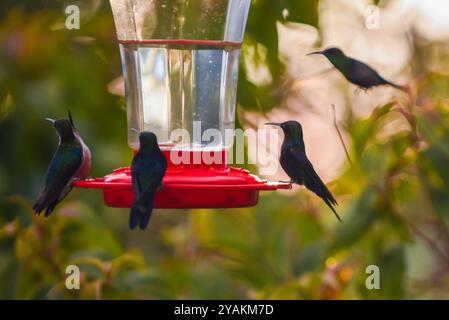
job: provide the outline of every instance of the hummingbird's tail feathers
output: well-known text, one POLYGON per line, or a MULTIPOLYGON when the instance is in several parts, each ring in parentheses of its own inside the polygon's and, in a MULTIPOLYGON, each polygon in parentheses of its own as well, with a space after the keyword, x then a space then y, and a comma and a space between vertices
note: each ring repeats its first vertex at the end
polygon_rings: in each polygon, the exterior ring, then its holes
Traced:
POLYGON ((338 214, 333 206, 333 205, 329 199, 323 198, 322 198, 324 201, 332 211, 336 217, 339 221, 341 223, 343 222, 339 215, 338 214))
POLYGON ((141 216, 140 217, 139 226, 141 230, 145 230, 149 223, 151 216, 151 210, 150 212, 141 216))
POLYGON ((53 211, 57 204, 57 202, 53 202, 55 203, 51 203, 46 209, 44 217, 45 215, 45 218, 48 218, 53 211))
POLYGON ((40 215, 42 211, 46 210, 49 206, 52 200, 50 199, 48 199, 48 191, 44 190, 39 196, 34 205, 33 206, 33 210, 35 214, 35 215, 39 216, 40 215))
POLYGON ((58 192, 60 188, 59 185, 54 185, 48 188, 45 188, 40 195, 38 199, 34 205, 33 208, 35 215, 39 216, 41 212, 45 210, 45 218, 49 217, 56 207, 61 201, 65 199, 72 189, 74 187, 70 184, 65 187, 65 188, 58 192))
POLYGON ((141 209, 140 209, 138 204, 134 204, 132 208, 131 209, 130 215, 129 224, 130 229, 134 229, 139 225, 140 215, 142 215, 141 209))
POLYGON ((45 208, 41 202, 38 200, 40 200, 39 198, 33 206, 33 210, 36 216, 39 216, 40 214, 44 209, 45 208))
POLYGON ((332 194, 318 175, 315 171, 312 165, 308 159, 305 159, 303 166, 303 172, 305 179, 304 183, 307 188, 315 193, 320 197, 329 201, 333 205, 339 205, 335 199, 332 194))
POLYGON ((395 88, 405 92, 406 93, 410 93, 410 87, 407 85, 399 85, 395 83, 385 80, 387 84, 395 88))
POLYGON ((331 209, 339 221, 342 222, 341 218, 339 216, 333 207, 334 206, 338 205, 337 201, 324 183, 315 171, 311 163, 307 160, 304 165, 304 169, 303 174, 304 172, 305 178, 304 185, 325 201, 325 202, 331 209))
POLYGON ((153 203, 154 193, 149 194, 144 194, 141 198, 136 200, 133 205, 131 209, 129 224, 130 229, 135 229, 139 224, 139 228, 142 230, 146 229, 150 220, 153 208, 153 203))
POLYGON ((33 207, 33 212, 34 210, 35 215, 40 216, 41 212, 45 210, 45 215, 44 213, 45 218, 49 217, 50 215, 54 210, 59 201, 51 199, 47 199, 46 197, 40 197, 36 202, 33 207))
POLYGON ((336 200, 331 193, 324 184, 317 190, 319 191, 311 190, 313 191, 322 199, 333 212, 337 219, 341 222, 343 222, 342 221, 340 217, 336 211, 334 207, 338 205, 337 201, 336 200))

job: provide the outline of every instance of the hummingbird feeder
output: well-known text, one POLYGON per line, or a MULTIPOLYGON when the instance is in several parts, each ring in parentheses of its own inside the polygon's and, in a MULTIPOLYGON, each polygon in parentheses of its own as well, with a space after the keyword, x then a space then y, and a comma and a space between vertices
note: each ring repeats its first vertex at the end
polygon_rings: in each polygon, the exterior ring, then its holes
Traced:
MULTIPOLYGON (((258 201, 259 191, 267 190, 286 189, 290 187, 288 183, 265 181, 244 169, 228 166, 228 155, 232 149, 234 137, 228 134, 234 131, 238 71, 242 41, 251 0, 174 1, 170 0, 110 0, 120 47, 126 96, 128 128, 128 144, 135 152, 138 148, 138 136, 135 131, 151 131, 156 134, 161 149, 167 158, 168 165, 162 188, 155 196, 155 208, 226 208, 255 206, 258 201)), ((129 167, 116 169, 105 177, 74 182, 77 187, 102 189, 105 203, 113 207, 131 207, 133 200, 131 171, 129 167)))

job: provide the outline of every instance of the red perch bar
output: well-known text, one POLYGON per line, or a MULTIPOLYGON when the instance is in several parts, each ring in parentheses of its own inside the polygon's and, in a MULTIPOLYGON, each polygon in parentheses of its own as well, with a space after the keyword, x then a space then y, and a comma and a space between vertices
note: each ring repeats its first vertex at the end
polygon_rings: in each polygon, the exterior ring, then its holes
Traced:
MULTIPOLYGON (((163 151, 168 161, 168 166, 166 174, 163 180, 163 189, 155 194, 155 208, 226 208, 249 207, 254 206, 258 203, 259 191, 283 189, 289 189, 291 184, 283 182, 272 182, 261 179, 242 168, 231 167, 227 165, 227 151, 163 151), (215 159, 215 163, 205 163, 205 159, 215 159), (179 161, 183 159, 183 163, 173 163, 179 161)), ((132 189, 131 174, 130 167, 117 169, 102 178, 88 179, 75 182, 73 186, 83 188, 95 188, 102 189, 105 204, 112 207, 128 208, 132 206, 134 195, 132 189)))

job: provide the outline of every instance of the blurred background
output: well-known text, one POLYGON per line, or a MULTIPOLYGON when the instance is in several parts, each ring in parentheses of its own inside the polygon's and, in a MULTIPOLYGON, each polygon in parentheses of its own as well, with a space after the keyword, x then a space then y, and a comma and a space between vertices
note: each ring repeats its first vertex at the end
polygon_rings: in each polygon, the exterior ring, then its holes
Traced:
MULTIPOLYGON (((133 154, 127 145, 125 101, 122 92, 120 58, 109 1, 1 0, 0 5, 0 298, 9 299, 165 299, 398 299, 449 298, 449 135, 449 4, 443 0, 320 0, 254 0, 252 4, 243 49, 238 91, 237 124, 243 128, 261 127, 263 122, 296 119, 302 122, 309 157, 341 205, 337 208, 345 223, 340 224, 321 200, 303 188, 295 187, 293 191, 262 193, 259 205, 253 208, 220 210, 156 210, 146 232, 128 230, 128 210, 104 207, 100 191, 75 189, 48 220, 33 215, 32 205, 41 189, 48 164, 57 145, 54 129, 44 121, 45 117, 65 117, 68 109, 72 110, 78 129, 94 153, 91 176, 103 176, 115 168, 129 164, 133 154), (356 90, 320 56, 306 57, 306 53, 328 46, 340 46, 349 55, 369 63, 388 79, 413 87, 412 97, 390 88, 379 88, 365 92, 356 90), (70 263, 81 267, 81 289, 70 291, 65 288, 66 268, 70 263), (80 5, 81 29, 67 31, 65 9, 70 4, 80 5), (380 269, 380 290, 366 290, 367 265, 377 265, 380 269), (341 132, 349 153, 348 160, 336 129, 341 132)), ((280 172, 269 179, 286 179, 280 172)), ((250 170, 257 172, 257 165, 250 165, 250 170)))

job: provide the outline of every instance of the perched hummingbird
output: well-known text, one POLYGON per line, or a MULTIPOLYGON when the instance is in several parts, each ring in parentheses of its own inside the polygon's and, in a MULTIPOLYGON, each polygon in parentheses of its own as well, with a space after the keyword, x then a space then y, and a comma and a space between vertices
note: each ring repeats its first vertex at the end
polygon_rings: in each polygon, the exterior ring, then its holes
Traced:
POLYGON ((362 62, 347 56, 345 54, 341 49, 333 47, 321 51, 313 52, 307 55, 321 54, 325 56, 334 66, 338 70, 339 70, 348 81, 366 90, 379 85, 388 85, 406 92, 410 92, 408 86, 403 86, 390 82, 382 77, 372 68, 368 65, 362 62))
POLYGON ((324 200, 324 201, 331 209, 339 221, 341 222, 340 218, 333 206, 337 205, 337 202, 331 193, 315 171, 311 163, 306 156, 302 127, 300 123, 296 121, 287 121, 282 123, 266 123, 266 125, 273 125, 278 126, 284 131, 284 140, 281 148, 280 163, 283 169, 291 179, 291 183, 296 183, 300 185, 303 185, 324 200))
MULTIPOLYGON (((134 197, 134 203, 131 209, 129 225, 132 230, 138 225, 142 230, 146 228, 150 219, 152 212, 155 192, 162 187, 162 181, 166 171, 167 165, 167 160, 159 148, 156 135, 151 132, 140 132, 139 137, 140 145, 139 150, 135 155, 133 159, 131 168, 134 197)), ((131 129, 136 133, 138 131, 131 129)))
POLYGON ((91 165, 91 156, 90 151, 76 130, 73 121, 70 111, 68 112, 69 119, 63 119, 55 120, 47 118, 47 120, 52 123, 59 137, 59 144, 47 171, 45 186, 39 197, 33 207, 35 214, 40 215, 41 211, 45 210, 45 217, 48 217, 54 209, 56 205, 64 199, 72 189, 72 181, 87 178, 91 165))

